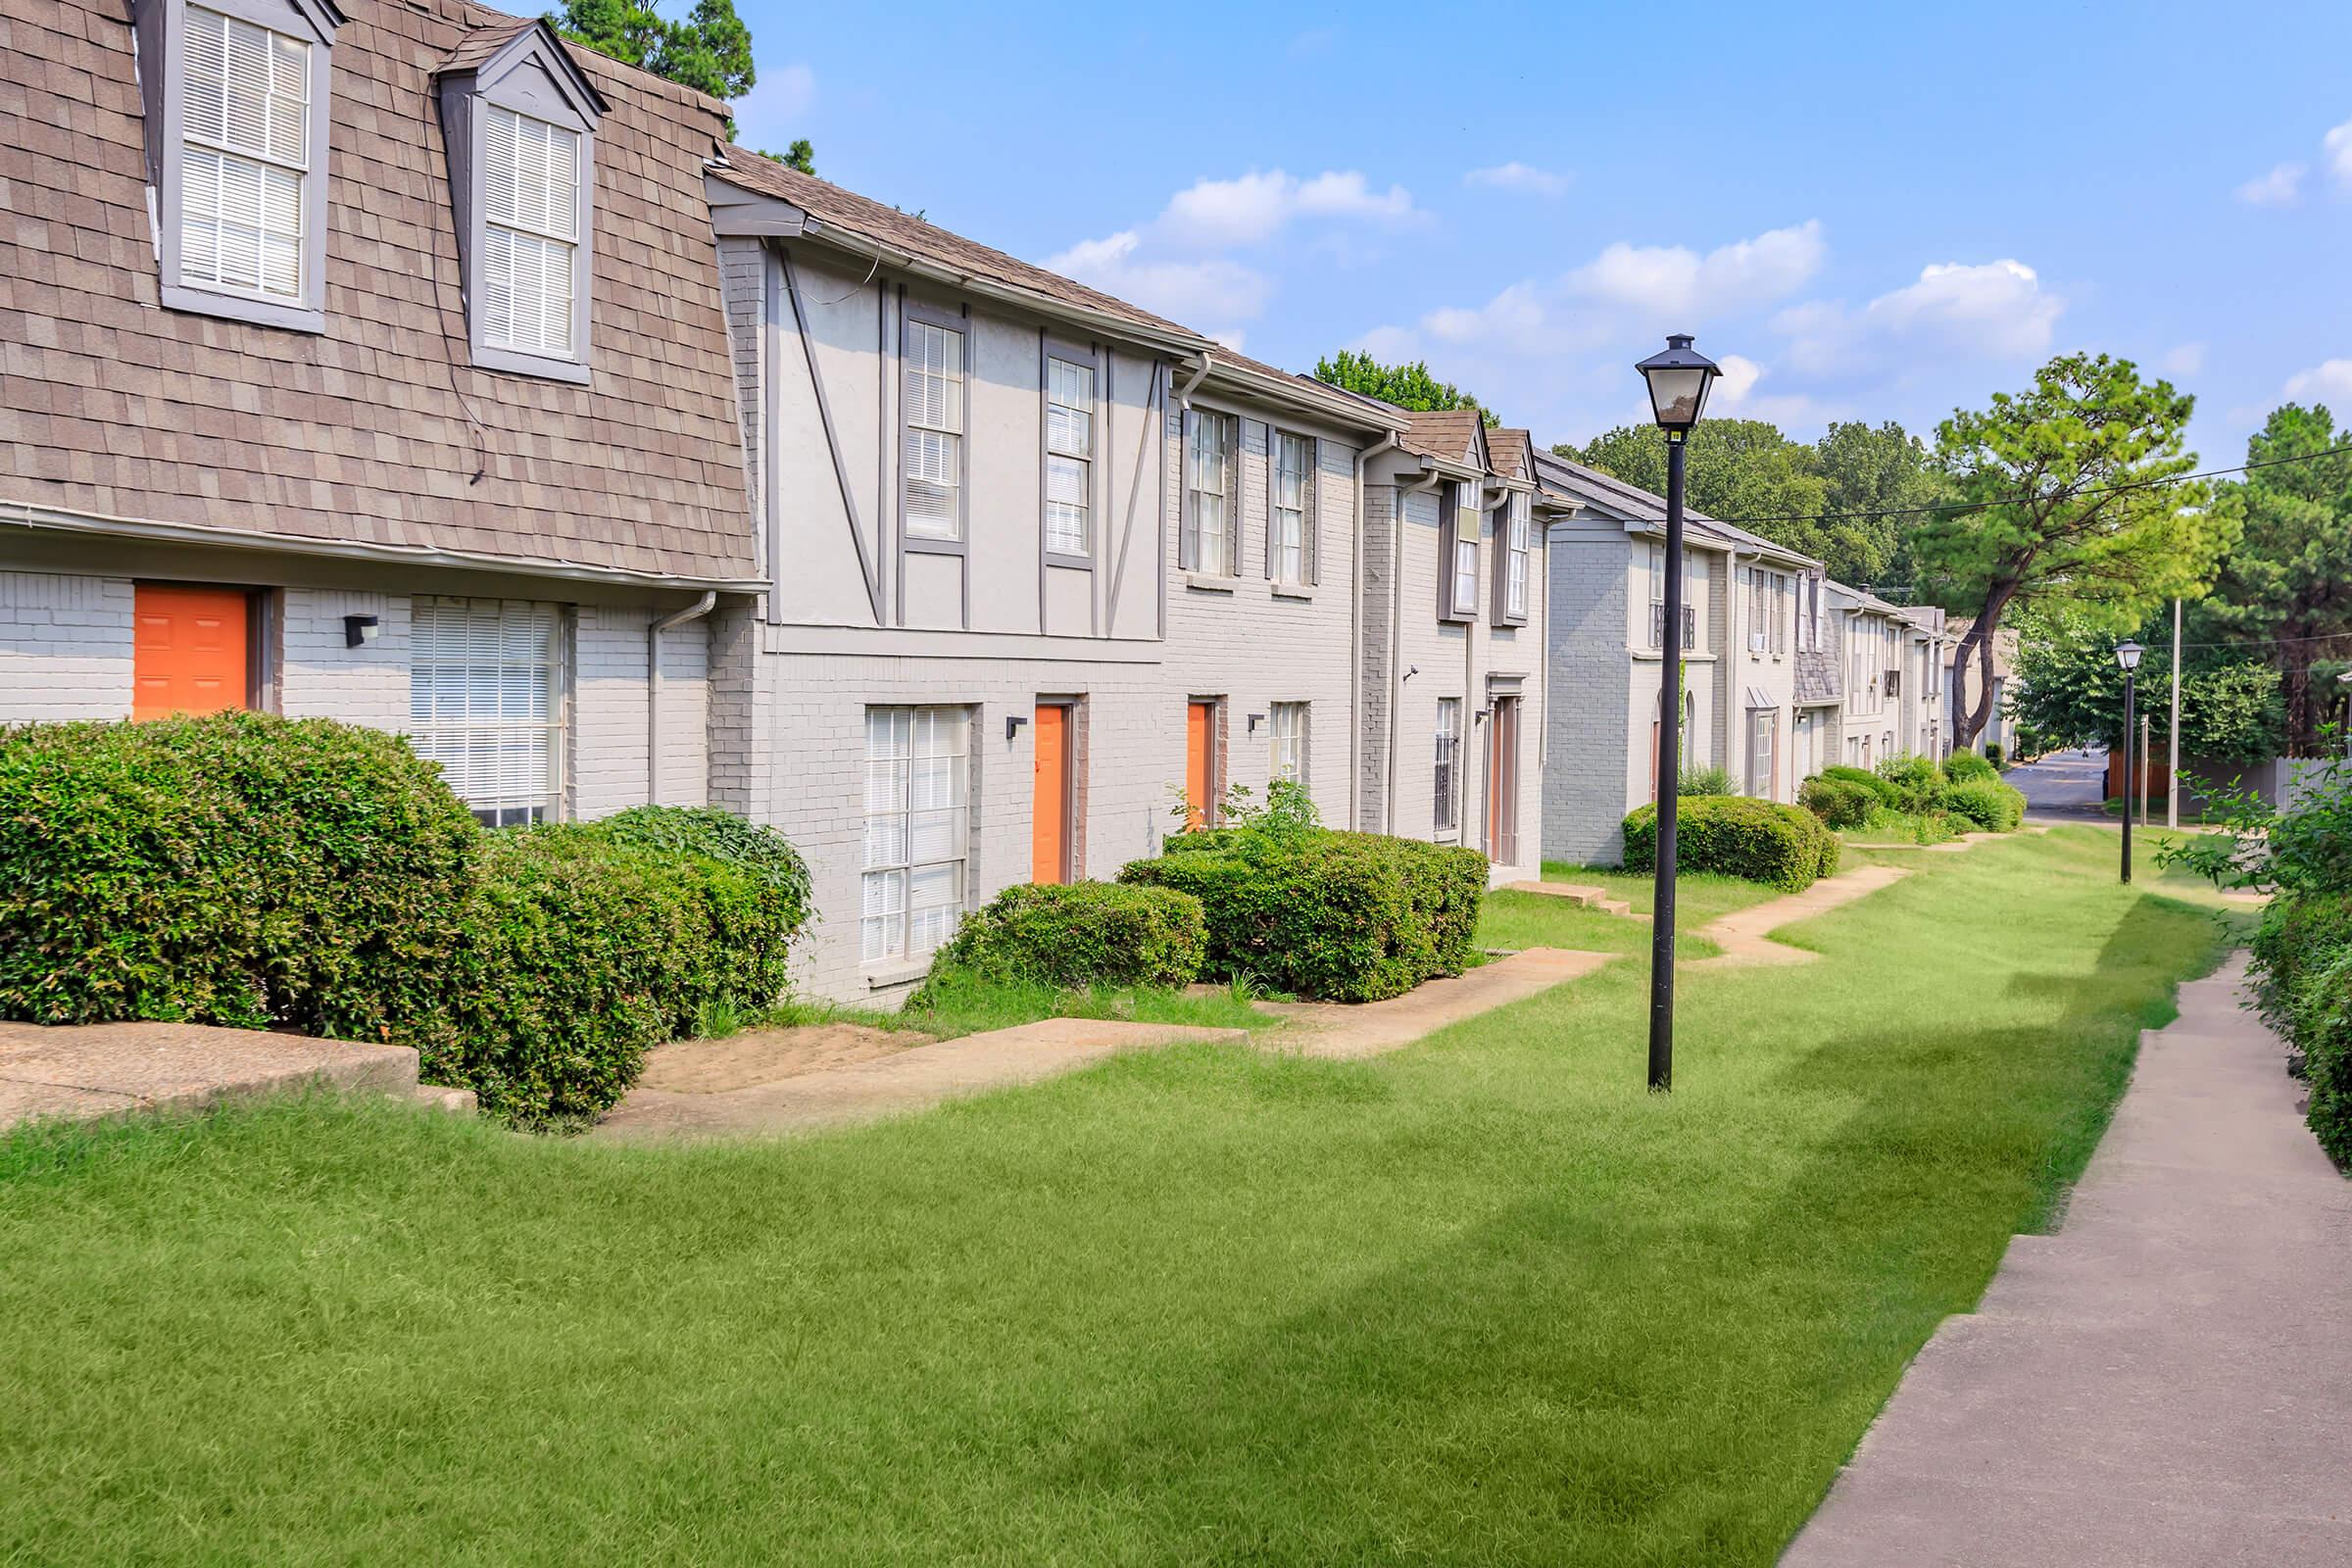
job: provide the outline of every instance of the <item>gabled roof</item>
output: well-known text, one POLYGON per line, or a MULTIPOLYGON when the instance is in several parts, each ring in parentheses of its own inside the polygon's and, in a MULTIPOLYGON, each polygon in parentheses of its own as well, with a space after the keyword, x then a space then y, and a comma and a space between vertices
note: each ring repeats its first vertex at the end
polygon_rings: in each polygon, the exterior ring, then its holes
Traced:
MULTIPOLYGON (((1637 522, 1663 524, 1666 513, 1664 498, 1557 454, 1538 449, 1534 456, 1539 482, 1555 491, 1597 504, 1603 510, 1637 522)), ((1815 566, 1822 564, 1787 546, 1686 507, 1685 525, 1699 536, 1815 566)))
POLYGON ((1513 477, 1532 476, 1529 458, 1532 441, 1530 432, 1524 429, 1496 428, 1487 432, 1491 467, 1495 473, 1513 477))
POLYGON ((557 87, 591 125, 611 111, 611 105, 594 85, 564 40, 544 19, 503 20, 470 29, 434 70, 435 76, 477 74, 495 76, 503 74, 509 62, 527 53, 545 59, 557 77, 557 87))
POLYGON ((1898 619, 1908 619, 1902 609, 1864 590, 1835 579, 1824 579, 1830 589, 1853 602, 1856 607, 1871 612, 1898 619))
POLYGON ((1482 449, 1483 418, 1479 410, 1473 407, 1449 410, 1412 412, 1409 416, 1409 426, 1400 443, 1407 451, 1455 463, 1466 463, 1484 469, 1486 466, 1482 449))
POLYGON ((718 177, 751 190, 781 199, 822 224, 836 241, 862 242, 945 269, 962 276, 985 280, 1066 305, 1190 340, 1205 351, 1210 342, 1182 325, 1111 296, 932 224, 919 218, 798 171, 747 148, 732 144, 723 149, 724 162, 710 171, 718 177))

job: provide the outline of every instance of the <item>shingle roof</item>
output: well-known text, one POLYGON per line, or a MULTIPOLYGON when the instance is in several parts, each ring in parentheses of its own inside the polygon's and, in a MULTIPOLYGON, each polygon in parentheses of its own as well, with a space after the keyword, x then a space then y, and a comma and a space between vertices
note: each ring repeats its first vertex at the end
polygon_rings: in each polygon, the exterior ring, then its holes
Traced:
POLYGON ((0 102, 16 110, 0 164, 0 331, 9 360, 0 383, 0 498, 67 511, 195 526, 726 581, 750 578, 755 563, 734 375, 703 172, 723 131, 723 105, 583 49, 570 53, 612 107, 597 130, 591 383, 576 385, 477 369, 470 363, 434 75, 454 54, 502 45, 530 24, 456 0, 358 6, 335 39, 324 331, 285 332, 161 307, 132 32, 122 0, 58 0, 11 10, 9 48, 0 51, 0 102))
POLYGON ((465 34, 462 40, 438 65, 436 73, 458 71, 482 64, 514 38, 541 25, 536 19, 520 19, 475 26, 465 34))
POLYGON ((723 149, 727 167, 712 172, 743 187, 785 201, 833 227, 938 266, 1162 331, 1199 338, 1190 329, 1125 302, 812 175, 806 174, 746 147, 731 145, 723 149))
POLYGON ((1472 449, 1482 418, 1480 411, 1474 408, 1414 412, 1409 415, 1410 425, 1400 444, 1408 451, 1458 463, 1464 461, 1472 449))
MULTIPOLYGON (((1664 498, 1572 460, 1539 449, 1535 458, 1540 481, 1590 493, 1602 504, 1639 521, 1663 523, 1665 516, 1664 498)), ((1685 507, 1686 525, 1724 542, 1734 542, 1752 549, 1765 549, 1818 565, 1818 562, 1775 541, 1685 507)))
POLYGON ((1492 469, 1498 474, 1517 475, 1528 466, 1528 456, 1531 445, 1530 432, 1524 429, 1496 428, 1488 431, 1489 460, 1492 469))

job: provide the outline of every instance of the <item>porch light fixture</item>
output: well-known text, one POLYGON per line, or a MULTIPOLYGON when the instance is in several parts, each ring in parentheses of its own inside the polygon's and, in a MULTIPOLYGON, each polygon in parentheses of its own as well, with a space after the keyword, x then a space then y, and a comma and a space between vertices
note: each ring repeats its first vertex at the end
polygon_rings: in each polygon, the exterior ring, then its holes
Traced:
MULTIPOLYGON (((1647 1083, 1652 1093, 1671 1091, 1672 1068, 1678 807, 1684 664, 1678 648, 1661 653, 1656 794, 1654 901, 1647 1083)), ((1665 532, 1665 578, 1661 621, 1666 628, 1681 628, 1684 613, 1685 496, 1686 436, 1699 419, 1718 367, 1693 349, 1691 334, 1669 334, 1665 350, 1636 365, 1646 384, 1656 422, 1665 435, 1668 457, 1665 532)), ((1679 630, 1665 640, 1680 642, 1679 630)))
POLYGON ((1266 719, 1267 714, 1262 712, 1255 712, 1248 714, 1247 723, 1248 732, 1253 735, 1262 722, 1266 719))
POLYGON ((2116 660, 2125 676, 2125 708, 2123 740, 2121 882, 2128 885, 2132 880, 2132 781, 2133 774, 2132 737, 2135 721, 2135 675, 2144 648, 2133 640, 2126 639, 2115 647, 2116 660))
POLYGON ((348 614, 343 617, 346 633, 346 647, 355 648, 376 641, 380 634, 379 616, 371 614, 348 614))
POLYGON ((1016 739, 1019 728, 1031 722, 1026 715, 1008 714, 1005 718, 1004 738, 1008 743, 1016 739))

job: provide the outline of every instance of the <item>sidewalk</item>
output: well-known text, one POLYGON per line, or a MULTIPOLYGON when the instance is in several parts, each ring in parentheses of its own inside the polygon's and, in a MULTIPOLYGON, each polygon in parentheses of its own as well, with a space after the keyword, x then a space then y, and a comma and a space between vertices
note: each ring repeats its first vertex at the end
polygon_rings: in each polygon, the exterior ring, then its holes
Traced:
POLYGON ((2342 1568, 2352 1557, 2352 1185, 2334 1172, 2302 1123, 2279 1043, 2236 1000, 2244 956, 2181 991, 2180 1019, 2144 1039, 2135 1076, 2055 1236, 2018 1236, 1977 1312, 1949 1318, 1914 1362, 1824 1503, 1783 1559, 1784 1568, 2191 1568, 2228 1564, 2342 1568))

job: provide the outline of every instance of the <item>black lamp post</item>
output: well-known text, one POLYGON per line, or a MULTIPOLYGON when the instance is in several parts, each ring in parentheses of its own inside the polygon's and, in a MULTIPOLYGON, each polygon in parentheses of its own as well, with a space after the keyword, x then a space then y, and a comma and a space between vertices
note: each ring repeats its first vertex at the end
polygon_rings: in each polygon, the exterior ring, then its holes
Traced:
POLYGON ((2132 881, 2132 783, 2133 771, 2132 737, 2135 721, 2135 672, 2144 649, 2134 641, 2128 639, 2116 646, 2115 655, 2125 677, 2125 700, 2123 760, 2123 791, 2121 880, 2126 885, 2132 881))
POLYGON ((1671 334, 1666 349, 1635 367, 1645 377, 1654 416, 1668 443, 1668 475, 1656 814, 1656 843, 1647 1083, 1652 1092, 1669 1092, 1672 1078, 1675 907, 1681 716, 1683 708, 1684 512, 1686 437, 1699 419, 1718 366, 1693 350, 1690 334, 1671 334))

